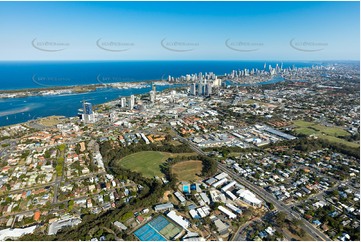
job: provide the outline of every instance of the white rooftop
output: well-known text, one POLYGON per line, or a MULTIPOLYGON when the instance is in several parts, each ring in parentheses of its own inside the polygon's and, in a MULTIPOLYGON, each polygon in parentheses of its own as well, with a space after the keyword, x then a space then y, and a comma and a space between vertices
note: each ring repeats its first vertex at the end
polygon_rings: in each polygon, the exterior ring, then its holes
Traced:
POLYGON ((7 239, 7 238, 11 238, 15 239, 21 237, 22 235, 29 234, 33 233, 36 227, 36 225, 34 226, 29 227, 22 229, 16 228, 12 229, 8 228, 9 229, 0 230, 0 241, 3 241, 7 239))

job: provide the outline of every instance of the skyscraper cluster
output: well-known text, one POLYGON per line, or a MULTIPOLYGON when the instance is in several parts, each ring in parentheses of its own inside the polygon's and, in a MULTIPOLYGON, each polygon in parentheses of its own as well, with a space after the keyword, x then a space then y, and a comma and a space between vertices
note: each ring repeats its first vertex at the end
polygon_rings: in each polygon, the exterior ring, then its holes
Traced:
POLYGON ((135 97, 136 96, 132 95, 128 98, 128 102, 127 103, 127 99, 126 97, 122 97, 120 100, 120 106, 121 108, 125 108, 127 107, 131 110, 133 110, 135 105, 135 97))
MULTIPOLYGON (((224 75, 228 78, 232 78, 231 79, 243 77, 252 76, 262 76, 275 75, 288 70, 284 69, 283 68, 283 63, 281 63, 280 67, 277 63, 275 68, 272 67, 272 65, 268 65, 268 69, 267 71, 267 66, 265 62, 263 70, 258 69, 256 68, 248 69, 246 68, 242 70, 234 70, 230 73, 224 75)), ((291 70, 291 68, 288 69, 291 70)))
POLYGON ((221 80, 217 78, 217 77, 214 73, 210 72, 211 73, 205 73, 205 76, 201 73, 199 73, 197 77, 197 81, 191 84, 190 90, 190 94, 196 96, 196 95, 201 96, 210 96, 212 93, 212 88, 221 85, 221 80))
POLYGON ((206 81, 201 81, 197 83, 192 83, 191 85, 190 94, 196 96, 196 95, 201 96, 208 96, 212 94, 212 84, 208 82, 205 80, 206 81))

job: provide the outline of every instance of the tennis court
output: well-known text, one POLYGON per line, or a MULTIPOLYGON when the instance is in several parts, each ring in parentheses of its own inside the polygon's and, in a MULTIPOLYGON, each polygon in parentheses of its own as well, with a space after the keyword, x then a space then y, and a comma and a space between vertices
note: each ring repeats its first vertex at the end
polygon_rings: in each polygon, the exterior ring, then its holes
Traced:
POLYGON ((160 231, 170 223, 166 218, 162 216, 159 216, 157 217, 148 223, 150 224, 150 225, 158 231, 160 231))
POLYGON ((182 229, 178 226, 171 222, 163 216, 161 215, 151 220, 151 221, 134 232, 135 236, 141 241, 163 241, 170 240, 182 231, 182 229))
POLYGON ((166 239, 153 228, 148 224, 147 224, 136 230, 134 234, 140 241, 166 241, 166 239))

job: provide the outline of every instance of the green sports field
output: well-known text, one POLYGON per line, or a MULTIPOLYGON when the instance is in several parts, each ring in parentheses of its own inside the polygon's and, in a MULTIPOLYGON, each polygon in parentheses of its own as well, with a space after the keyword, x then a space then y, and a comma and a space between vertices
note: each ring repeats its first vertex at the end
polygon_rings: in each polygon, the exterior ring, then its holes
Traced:
POLYGON ((119 161, 121 166, 130 170, 141 173, 144 177, 153 178, 154 176, 163 177, 164 175, 160 169, 160 165, 165 162, 168 158, 172 157, 181 156, 191 156, 196 154, 194 153, 179 153, 175 154, 163 152, 153 151, 142 151, 129 155, 125 157, 119 161))
POLYGON ((169 156, 167 153, 160 152, 154 151, 145 151, 141 152, 138 152, 127 156, 120 160, 120 165, 130 170, 138 172, 142 174, 146 177, 151 178, 155 176, 162 177, 163 177, 163 173, 160 170, 160 165, 166 161, 169 156))

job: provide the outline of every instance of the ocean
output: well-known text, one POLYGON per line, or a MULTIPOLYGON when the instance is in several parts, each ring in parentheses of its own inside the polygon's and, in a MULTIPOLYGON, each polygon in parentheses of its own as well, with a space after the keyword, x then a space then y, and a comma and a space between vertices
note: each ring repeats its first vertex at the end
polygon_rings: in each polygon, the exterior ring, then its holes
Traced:
MULTIPOLYGON (((229 73, 233 70, 241 70, 247 68, 249 69, 254 68, 263 69, 265 64, 274 67, 278 64, 281 65, 280 61, 276 62, 262 61, 100 61, 94 62, 90 61, 82 62, 78 61, 58 62, 51 61, 47 62, 0 62, 0 90, 5 90, 33 88, 59 86, 97 84, 101 82, 105 83, 118 82, 134 82, 148 80, 167 80, 169 75, 177 77, 182 75, 199 73, 200 72, 212 72, 218 75, 222 75, 225 73, 229 73)), ((283 67, 286 68, 294 66, 299 67, 309 67, 316 64, 320 64, 320 62, 283 62, 283 67)))
MULTIPOLYGON (((35 88, 49 88, 57 86, 67 86, 97 84, 120 82, 137 82, 149 80, 167 80, 169 75, 176 77, 188 74, 195 74, 201 72, 212 72, 218 75, 229 73, 233 70, 241 70, 246 68, 250 69, 254 68, 263 69, 265 63, 274 67, 282 62, 248 61, 115 61, 79 62, 70 61, 68 62, 0 62, 0 90, 9 90, 35 88)), ((71 116, 76 116, 81 105, 81 100, 87 100, 95 105, 115 99, 121 96, 127 96, 148 93, 151 87, 123 89, 109 88, 102 88, 85 93, 75 94, 68 94, 52 96, 39 96, 19 98, 0 99, 0 126, 4 126, 19 123, 38 118, 52 115, 71 116)), ((283 67, 286 68, 294 66, 299 67, 309 67, 316 64, 321 64, 314 62, 283 62, 283 67)), ((172 86, 157 86, 157 90, 161 91, 172 86)), ((270 82, 265 84, 274 83, 270 82)))

